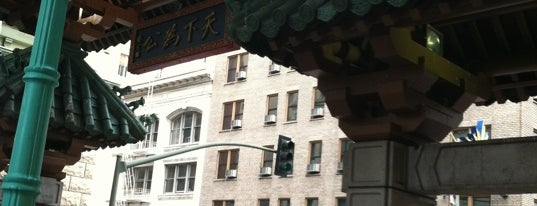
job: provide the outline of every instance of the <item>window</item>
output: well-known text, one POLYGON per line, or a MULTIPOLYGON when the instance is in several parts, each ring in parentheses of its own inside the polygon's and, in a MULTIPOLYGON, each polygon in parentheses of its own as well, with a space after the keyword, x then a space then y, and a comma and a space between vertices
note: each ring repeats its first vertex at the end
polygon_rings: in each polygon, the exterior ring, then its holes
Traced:
POLYGON ((120 57, 119 65, 118 69, 118 73, 116 73, 120 76, 126 76, 127 72, 128 59, 128 55, 126 54, 121 54, 120 57))
POLYGON ((288 100, 287 117, 287 121, 296 121, 297 119, 297 115, 298 97, 298 91, 291 91, 293 92, 288 92, 288 100))
POLYGON ((238 164, 238 160, 239 150, 223 150, 225 151, 220 151, 218 152, 219 158, 217 175, 217 179, 222 179, 226 178, 226 172, 229 170, 237 170, 238 164))
MULTIPOLYGON (((272 152, 267 151, 263 151, 262 168, 268 167, 272 168, 273 163, 273 159, 274 153, 272 152)), ((271 145, 269 146, 263 146, 271 149, 275 147, 271 145)))
POLYGON ((238 101, 224 103, 224 109, 223 122, 222 129, 224 130, 231 129, 232 127, 232 120, 242 120, 243 113, 244 107, 244 103, 243 99, 238 101))
POLYGON ((321 162, 322 144, 321 142, 311 142, 310 145, 310 164, 320 164, 321 162))
POLYGON ((343 161, 343 158, 346 152, 349 151, 351 144, 352 146, 353 141, 348 139, 341 139, 340 142, 340 155, 339 160, 340 162, 343 161))
POLYGON ((276 64, 275 62, 271 62, 271 65, 269 67, 269 74, 275 74, 279 73, 281 69, 281 65, 276 64))
POLYGON ((144 141, 142 143, 142 148, 147 148, 156 147, 157 142, 158 130, 159 125, 159 121, 158 120, 154 123, 152 124, 146 127, 146 128, 148 132, 145 137, 144 141))
POLYGON ((269 206, 270 204, 270 203, 269 199, 259 199, 259 206, 269 206))
POLYGON ((337 206, 344 206, 346 205, 346 201, 345 197, 338 197, 337 199, 336 197, 337 206))
POLYGON ((152 176, 152 171, 153 167, 151 166, 147 166, 149 167, 136 167, 133 169, 135 180, 135 189, 134 194, 137 195, 143 195, 148 194, 150 193, 152 176))
POLYGON ((234 201, 232 200, 217 200, 213 201, 213 206, 234 206, 234 201))
POLYGON ((279 199, 279 206, 291 206, 290 199, 286 198, 282 198, 284 199, 279 199))
POLYGON ((191 163, 184 163, 169 165, 165 165, 165 193, 186 193, 194 191, 196 170, 196 163, 195 162, 191 163))
POLYGON ((267 95, 267 115, 272 115, 270 114, 276 115, 277 113, 278 96, 277 94, 267 95))
POLYGON ((179 115, 172 120, 172 124, 170 144, 181 144, 188 143, 199 142, 202 115, 198 112, 191 111, 189 112, 185 112, 179 115))
POLYGON ((274 95, 268 95, 267 98, 267 110, 265 120, 265 124, 272 124, 276 123, 277 108, 278 100, 278 95, 276 94, 272 94, 274 95))
POLYGON ((318 206, 318 198, 308 198, 306 199, 307 203, 307 206, 318 206))
POLYGON ((233 82, 239 80, 241 80, 240 72, 244 72, 244 75, 247 70, 248 64, 248 53, 244 53, 246 54, 235 55, 228 58, 228 69, 227 82, 233 82))
POLYGON ((314 88, 314 108, 324 108, 325 102, 325 98, 321 91, 317 88, 314 88))

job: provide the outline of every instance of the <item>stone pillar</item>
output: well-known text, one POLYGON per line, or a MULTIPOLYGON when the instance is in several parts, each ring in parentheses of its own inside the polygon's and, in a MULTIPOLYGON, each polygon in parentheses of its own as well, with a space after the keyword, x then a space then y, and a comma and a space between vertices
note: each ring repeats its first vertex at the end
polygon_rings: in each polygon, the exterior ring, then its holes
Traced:
POLYGON ((428 196, 414 193, 407 190, 408 157, 409 149, 407 145, 390 140, 372 141, 358 142, 353 144, 345 157, 345 163, 346 168, 343 174, 343 191, 347 193, 347 205, 354 206, 399 206, 403 205, 420 206, 436 206, 435 197, 428 196))

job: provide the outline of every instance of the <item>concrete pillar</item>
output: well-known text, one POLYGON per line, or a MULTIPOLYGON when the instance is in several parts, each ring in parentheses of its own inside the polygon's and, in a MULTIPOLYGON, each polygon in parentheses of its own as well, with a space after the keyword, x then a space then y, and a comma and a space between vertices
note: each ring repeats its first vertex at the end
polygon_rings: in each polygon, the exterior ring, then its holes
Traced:
POLYGON ((347 203, 351 206, 399 206, 403 205, 410 206, 435 206, 436 202, 434 197, 411 192, 407 190, 408 156, 409 146, 390 140, 380 140, 378 141, 371 141, 354 143, 345 158, 345 169, 343 175, 343 191, 347 193, 347 203))

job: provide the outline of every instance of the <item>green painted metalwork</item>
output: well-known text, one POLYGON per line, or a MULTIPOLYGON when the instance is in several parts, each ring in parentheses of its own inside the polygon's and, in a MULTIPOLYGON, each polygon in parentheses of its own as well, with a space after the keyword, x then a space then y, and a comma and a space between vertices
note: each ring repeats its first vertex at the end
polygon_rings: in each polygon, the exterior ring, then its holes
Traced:
POLYGON ((109 201, 109 205, 111 206, 115 206, 116 198, 119 173, 125 171, 125 164, 122 160, 121 162, 122 157, 121 155, 117 155, 116 157, 115 172, 113 178, 112 187, 109 201))
POLYGON ((212 143, 202 144, 190 147, 180 149, 157 155, 150 156, 148 157, 135 160, 134 161, 125 163, 126 162, 121 161, 121 156, 116 156, 116 160, 115 169, 113 176, 113 184, 111 190, 111 194, 109 202, 109 206, 115 206, 116 195, 117 191, 117 184, 120 173, 125 172, 127 168, 135 167, 144 164, 149 163, 169 157, 189 152, 201 149, 210 147, 223 146, 239 146, 252 148, 275 153, 278 151, 273 149, 265 147, 261 147, 259 146, 240 143, 224 142, 222 143, 212 143))
POLYGON ((60 75, 57 70, 60 55, 63 32, 66 15, 68 0, 42 0, 41 2, 33 48, 29 66, 25 70, 25 74, 23 78, 26 84, 24 92, 19 120, 16 132, 14 146, 10 162, 10 169, 8 175, 4 178, 2 188, 4 192, 4 196, 2 202, 2 206, 26 206, 35 205, 35 200, 39 193, 41 168, 42 166, 45 143, 49 120, 54 88, 58 86, 58 80, 60 75))

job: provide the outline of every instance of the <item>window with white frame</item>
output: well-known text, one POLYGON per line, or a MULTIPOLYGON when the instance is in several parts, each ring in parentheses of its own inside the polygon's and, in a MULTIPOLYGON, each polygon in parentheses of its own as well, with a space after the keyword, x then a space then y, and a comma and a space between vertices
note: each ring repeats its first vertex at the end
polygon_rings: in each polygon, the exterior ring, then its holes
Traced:
POLYGON ((179 115, 172 119, 170 144, 183 144, 190 143, 199 142, 202 116, 202 114, 198 112, 192 111, 188 111, 190 112, 185 112, 179 115))
POLYGON ((164 193, 188 193, 194 191, 195 184, 196 166, 196 161, 191 163, 184 163, 168 165, 165 166, 165 184, 164 193))
POLYGON ((156 147, 158 134, 159 121, 157 120, 152 124, 146 127, 146 128, 148 132, 145 137, 144 141, 142 143, 142 148, 147 148, 156 147))
POLYGON ((145 195, 150 193, 152 177, 153 166, 149 166, 145 167, 137 167, 133 168, 134 177, 134 183, 135 181, 133 194, 138 195, 145 195))

